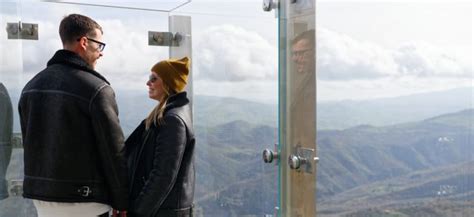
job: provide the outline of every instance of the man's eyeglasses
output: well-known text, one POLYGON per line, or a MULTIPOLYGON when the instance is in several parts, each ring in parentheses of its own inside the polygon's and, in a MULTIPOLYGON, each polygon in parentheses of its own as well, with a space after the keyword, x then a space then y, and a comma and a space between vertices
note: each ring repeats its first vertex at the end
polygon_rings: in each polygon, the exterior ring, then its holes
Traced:
MULTIPOLYGON (((101 42, 91 38, 87 37, 85 38, 87 39, 98 44, 99 45, 98 49, 101 53, 103 51, 106 45, 105 43, 101 42)), ((79 41, 80 41, 81 38, 80 38, 78 39, 76 40, 79 41)))
POLYGON ((153 83, 159 78, 155 77, 157 76, 151 75, 150 74, 149 79, 148 81, 152 83, 153 83))
POLYGON ((314 50, 312 49, 304 49, 306 50, 294 51, 292 52, 292 56, 295 57, 302 57, 307 55, 312 51, 314 50))

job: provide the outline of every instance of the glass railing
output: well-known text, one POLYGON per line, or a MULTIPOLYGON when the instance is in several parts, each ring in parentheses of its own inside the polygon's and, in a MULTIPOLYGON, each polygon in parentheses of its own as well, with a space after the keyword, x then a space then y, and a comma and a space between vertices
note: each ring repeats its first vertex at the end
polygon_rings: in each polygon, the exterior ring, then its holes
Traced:
POLYGON ((173 0, 161 1, 149 0, 136 2, 127 0, 104 1, 84 0, 65 0, 67 1, 59 0, 40 0, 43 2, 68 5, 73 5, 92 6, 104 8, 115 8, 131 10, 142 10, 146 11, 167 12, 171 12, 191 2, 191 0, 173 0))
POLYGON ((317 141, 320 157, 317 182, 318 212, 320 217, 331 216, 471 216, 474 209, 473 196, 474 131, 472 45, 472 3, 430 2, 394 2, 390 3, 357 1, 332 3, 320 1, 317 5, 317 72, 318 76, 317 141))
POLYGON ((112 4, 91 1, 37 2, 11 1, 1 3, 1 26, 7 27, 7 23, 33 23, 38 25, 39 39, 35 40, 7 39, 4 33, 0 33, 1 57, 0 81, 5 85, 11 99, 13 120, 13 149, 11 160, 2 157, 3 165, 8 165, 7 180, 9 196, 0 201, 0 217, 24 216, 31 217, 37 216, 32 201, 22 198, 23 162, 23 153, 17 107, 22 88, 37 73, 46 67, 46 63, 58 49, 62 48, 58 33, 59 23, 64 16, 71 13, 84 14, 96 20, 103 28, 103 40, 106 44, 103 57, 99 59, 96 68, 111 84, 115 91, 119 109, 121 125, 126 136, 144 119, 155 105, 148 97, 146 84, 151 66, 159 60, 169 58, 169 46, 148 46, 148 31, 168 32, 170 16, 188 16, 192 18, 193 81, 192 95, 194 111, 194 126, 197 138, 196 151, 196 169, 195 216, 275 216, 275 208, 278 202, 277 167, 263 165, 260 151, 277 143, 277 20, 274 14, 262 12, 261 3, 249 2, 220 2, 196 3, 185 1, 173 1, 174 6, 184 6, 180 8, 159 6, 148 7, 154 2, 116 2, 112 4))
MULTIPOLYGON (((286 36, 288 41, 308 29, 316 29, 316 155, 321 160, 317 163, 316 184, 305 193, 316 190, 317 200, 315 204, 317 216, 388 216, 470 216, 474 211, 474 183, 473 106, 474 98, 472 56, 472 3, 414 2, 385 3, 363 2, 335 2, 321 1, 316 4, 316 24, 302 25, 286 36)), ((71 1, 62 3, 46 1, 0 1, 0 80, 6 91, 0 90, 0 217, 36 217, 36 211, 31 201, 22 197, 23 153, 17 106, 22 88, 37 73, 42 70, 55 51, 62 48, 57 30, 60 20, 69 13, 81 13, 96 19, 104 29, 103 39, 107 44, 103 56, 97 64, 97 70, 109 80, 116 93, 123 131, 127 137, 156 104, 147 98, 146 83, 151 65, 170 56, 169 47, 148 45, 148 31, 168 32, 170 16, 191 16, 192 57, 194 124, 197 138, 196 151, 196 173, 195 216, 288 216, 281 210, 293 210, 295 206, 279 203, 282 193, 278 184, 278 167, 261 161, 261 151, 279 142, 278 113, 291 104, 279 106, 279 54, 287 55, 289 71, 287 93, 296 99, 301 86, 302 92, 310 90, 296 82, 309 80, 298 76, 295 59, 307 56, 309 51, 287 48, 283 53, 279 38, 279 24, 274 12, 264 13, 260 1, 170 1, 170 5, 147 1, 117 1, 113 3, 101 1, 71 1), (7 25, 20 22, 38 24, 38 40, 8 39, 7 25)), ((300 119, 314 117, 302 111, 295 115, 300 119)), ((288 141, 297 140, 300 132, 293 132, 288 141)), ((288 166, 286 158, 280 160, 280 166, 288 166)), ((288 123, 298 123, 289 116, 288 123)), ((301 136, 311 138, 309 133, 301 136)))
POLYGON ((278 200, 278 168, 273 165, 265 165, 261 158, 262 149, 272 147, 278 142, 277 131, 277 72, 278 65, 277 20, 274 13, 265 13, 262 9, 261 2, 249 1, 195 1, 172 12, 172 15, 188 16, 192 17, 192 27, 194 66, 194 120, 197 137, 197 190, 195 194, 196 212, 197 216, 276 216, 278 200))

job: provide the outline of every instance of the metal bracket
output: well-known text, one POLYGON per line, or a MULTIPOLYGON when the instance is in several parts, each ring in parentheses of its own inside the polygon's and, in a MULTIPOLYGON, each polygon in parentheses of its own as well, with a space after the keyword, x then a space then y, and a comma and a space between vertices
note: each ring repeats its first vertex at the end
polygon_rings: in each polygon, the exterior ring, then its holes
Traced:
POLYGON ((270 163, 274 162, 277 165, 279 161, 280 156, 278 152, 278 144, 275 144, 274 146, 274 150, 266 149, 263 151, 262 156, 264 162, 266 163, 270 163))
POLYGON ((6 30, 8 35, 8 39, 18 39, 33 40, 37 40, 39 39, 38 28, 38 24, 28 23, 23 23, 20 21, 17 23, 7 23, 7 27, 6 30))
POLYGON ((149 45, 158 46, 167 46, 178 47, 183 39, 183 35, 179 33, 174 34, 170 32, 157 32, 149 31, 148 34, 148 43, 149 45))
POLYGON ((275 10, 275 18, 279 18, 278 17, 279 1, 281 0, 263 0, 263 4, 262 7, 264 11, 269 12, 272 10, 275 10))
POLYGON ((298 171, 298 172, 303 171, 303 172, 312 174, 313 172, 313 167, 319 160, 319 158, 315 156, 315 149, 307 148, 305 148, 297 146, 296 149, 296 154, 294 154, 290 155, 288 159, 288 163, 291 169, 294 169, 298 171))
POLYGON ((276 9, 278 6, 278 2, 275 0, 263 0, 263 6, 262 4, 263 10, 268 12, 272 10, 272 9, 276 9))

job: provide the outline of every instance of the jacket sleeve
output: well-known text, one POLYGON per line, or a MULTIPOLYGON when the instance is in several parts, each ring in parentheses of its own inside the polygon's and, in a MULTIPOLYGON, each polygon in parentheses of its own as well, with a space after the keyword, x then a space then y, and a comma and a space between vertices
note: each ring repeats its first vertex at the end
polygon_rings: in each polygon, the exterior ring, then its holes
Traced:
POLYGON ((184 123, 177 115, 171 115, 167 116, 164 116, 164 125, 161 127, 156 139, 153 164, 149 177, 137 198, 133 203, 130 209, 134 215, 147 217, 156 212, 160 207, 175 184, 183 156, 186 146, 186 128, 184 123))
POLYGON ((4 88, 0 83, 0 138, 0 144, 3 146, 11 146, 13 120, 13 117, 12 106, 10 98, 8 94, 4 88))
POLYGON ((117 105, 115 99, 115 95, 111 87, 107 85, 100 88, 91 102, 90 107, 92 122, 96 138, 101 166, 104 172, 106 183, 106 187, 108 187, 111 201, 111 205, 114 209, 121 210, 127 210, 129 202, 128 199, 128 177, 127 164, 125 156, 124 141, 124 136, 119 123, 117 105))

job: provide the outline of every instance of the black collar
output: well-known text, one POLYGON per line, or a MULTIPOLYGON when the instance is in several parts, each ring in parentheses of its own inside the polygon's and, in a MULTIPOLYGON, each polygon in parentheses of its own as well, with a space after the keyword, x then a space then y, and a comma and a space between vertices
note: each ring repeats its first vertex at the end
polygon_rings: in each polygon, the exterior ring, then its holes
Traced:
POLYGON ((88 72, 92 74, 106 82, 106 83, 110 85, 110 83, 101 75, 96 71, 91 68, 89 64, 84 61, 79 55, 74 52, 67 50, 62 49, 64 50, 58 50, 50 60, 48 61, 47 66, 53 65, 56 64, 64 64, 80 70, 88 72))
POLYGON ((165 110, 165 112, 173 108, 180 107, 189 103, 189 99, 187 98, 187 94, 184 90, 183 92, 177 93, 169 97, 167 103, 165 110))

